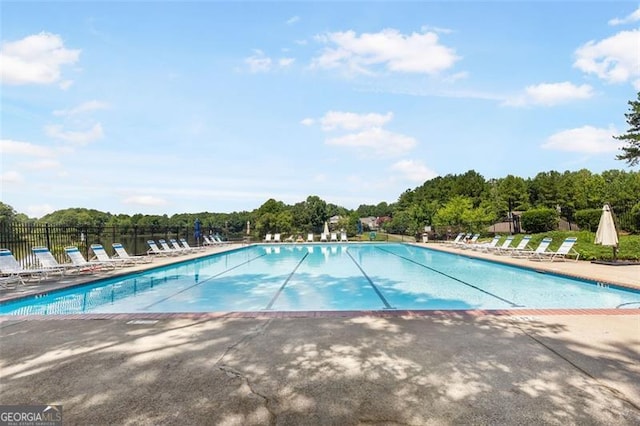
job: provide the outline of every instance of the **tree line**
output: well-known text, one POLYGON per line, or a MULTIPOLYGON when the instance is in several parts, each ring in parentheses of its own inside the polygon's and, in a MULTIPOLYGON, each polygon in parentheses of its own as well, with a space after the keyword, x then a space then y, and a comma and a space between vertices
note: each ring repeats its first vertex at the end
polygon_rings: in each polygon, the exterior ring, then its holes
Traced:
POLYGON ((252 235, 259 236, 271 232, 291 234, 321 233, 326 221, 335 216, 339 216, 339 221, 332 226, 336 229, 344 229, 350 234, 356 234, 359 219, 368 216, 389 218, 384 224, 386 232, 410 235, 421 232, 424 226, 452 226, 477 229, 508 217, 510 212, 523 212, 541 209, 557 211, 559 216, 572 220, 581 215, 577 212, 588 210, 600 210, 605 202, 617 209, 623 209, 638 217, 628 231, 640 233, 640 171, 609 170, 598 174, 584 169, 577 171, 551 171, 538 173, 533 179, 510 175, 496 179, 486 179, 473 169, 461 174, 450 174, 432 179, 413 189, 407 189, 392 203, 381 202, 375 205, 361 205, 356 209, 350 209, 327 202, 314 194, 299 203, 289 204, 271 198, 252 211, 225 213, 200 212, 169 215, 117 214, 84 208, 70 208, 56 211, 38 219, 29 218, 6 204, 0 202, 0 222, 17 220, 24 222, 58 224, 72 226, 114 226, 125 228, 136 226, 146 228, 193 227, 197 218, 204 229, 235 237, 245 234, 249 222, 252 235))

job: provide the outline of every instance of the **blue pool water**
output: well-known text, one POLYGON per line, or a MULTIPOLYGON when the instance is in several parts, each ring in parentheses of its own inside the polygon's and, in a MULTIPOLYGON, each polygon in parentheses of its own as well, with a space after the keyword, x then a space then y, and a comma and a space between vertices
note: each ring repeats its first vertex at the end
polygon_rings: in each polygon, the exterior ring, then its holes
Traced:
POLYGON ((635 308, 640 307, 640 291, 630 291, 494 263, 403 244, 359 244, 283 245, 258 245, 127 276, 29 298, 0 305, 0 314, 45 314, 246 311, 353 310, 413 309, 444 310, 542 308, 635 308))

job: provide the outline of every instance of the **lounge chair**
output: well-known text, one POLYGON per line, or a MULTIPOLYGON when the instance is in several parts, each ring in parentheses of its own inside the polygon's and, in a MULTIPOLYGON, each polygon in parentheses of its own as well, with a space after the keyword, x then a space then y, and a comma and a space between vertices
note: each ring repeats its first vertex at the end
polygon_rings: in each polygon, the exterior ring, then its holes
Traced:
POLYGON ((547 237, 543 238, 543 239, 535 250, 523 250, 512 253, 511 257, 520 258, 528 258, 533 255, 539 253, 545 253, 553 238, 547 237))
POLYGON ((52 273, 60 273, 62 276, 68 272, 76 272, 80 269, 78 267, 72 264, 60 264, 55 258, 52 254, 47 247, 41 246, 35 246, 37 247, 32 247, 32 251, 35 255, 38 262, 41 266, 41 268, 51 272, 52 273))
POLYGON ((15 274, 11 274, 4 276, 0 276, 0 288, 9 289, 16 289, 19 284, 23 284, 24 286, 24 282, 20 276, 15 274), (16 284, 12 286, 11 285, 11 284, 16 284))
POLYGON ((314 242, 314 235, 313 233, 309 233, 307 237, 307 242, 314 242))
POLYGON ((171 255, 179 255, 187 253, 183 250, 177 249, 170 246, 169 245, 166 240, 162 239, 159 239, 158 242, 164 251, 171 255))
POLYGON ((0 249, 0 273, 5 284, 3 287, 12 282, 18 282, 24 285, 25 284, 24 279, 36 279, 40 281, 47 278, 47 269, 33 269, 23 268, 21 264, 17 261, 12 253, 9 249, 0 249), (14 279, 8 279, 14 276, 14 279))
MULTIPOLYGON (((457 236, 456 239, 453 243, 454 246, 459 247, 466 245, 471 239, 472 241, 472 234, 470 233, 466 233, 468 234, 463 234, 463 235, 459 240, 457 236)), ((478 236, 479 238, 479 234, 475 234, 478 236)), ((476 239, 477 241, 477 236, 476 239)))
POLYGON ((181 243, 182 247, 188 250, 194 251, 203 250, 206 248, 202 246, 193 247, 191 247, 185 238, 180 238, 179 242, 181 243))
POLYGON ((281 241, 281 234, 279 233, 275 233, 273 238, 273 242, 276 243, 280 243, 281 241))
POLYGON ((175 255, 177 254, 173 251, 169 250, 169 251, 162 249, 158 246, 154 240, 148 240, 147 243, 150 248, 147 252, 148 255, 167 256, 175 255))
POLYGON ((205 235, 202 236, 204 246, 212 246, 216 245, 216 242, 212 239, 209 237, 205 235))
POLYGON ((150 256, 131 256, 126 250, 121 243, 113 243, 112 246, 114 248, 117 258, 120 258, 130 260, 136 263, 151 263, 154 259, 150 256))
POLYGON ((331 233, 330 236, 330 241, 332 242, 336 242, 338 241, 337 234, 338 233, 331 233))
POLYGON ((188 249, 179 244, 177 240, 175 239, 170 239, 169 241, 170 245, 169 247, 176 251, 180 253, 187 254, 193 252, 193 249, 188 249))
POLYGON ((90 247, 93 253, 96 260, 100 262, 113 264, 113 265, 122 267, 132 265, 135 263, 132 259, 129 259, 117 257, 109 257, 109 256, 104 248, 101 244, 92 244, 90 247))
POLYGON ((496 245, 492 247, 489 247, 487 251, 495 253, 502 249, 508 249, 512 243, 515 237, 512 235, 508 235, 501 245, 496 245))
POLYGON ((489 242, 477 243, 468 245, 469 248, 480 251, 487 252, 496 247, 497 244, 501 238, 501 236, 497 235, 493 237, 493 239, 489 242))
POLYGON ((268 243, 272 242, 272 234, 270 233, 268 233, 265 235, 264 242, 268 243))
POLYGON ((476 233, 469 239, 465 237, 464 242, 456 246, 459 247, 463 249, 469 249, 473 248, 477 241, 480 235, 479 233, 476 233))
POLYGON ((320 240, 320 242, 326 242, 328 241, 327 236, 327 234, 325 233, 321 233, 320 240))
POLYGON ((346 232, 341 232, 340 241, 343 242, 348 242, 348 240, 346 232))
POLYGON ((454 240, 446 242, 452 244, 457 244, 461 241, 464 236, 465 238, 465 233, 459 233, 454 240))
POLYGON ((76 246, 69 246, 64 248, 66 254, 69 258, 74 266, 76 266, 79 271, 84 272, 95 272, 104 268, 115 268, 115 265, 103 262, 97 261, 87 261, 79 250, 76 246))
POLYGON ((495 254, 500 255, 510 255, 510 254, 525 250, 532 250, 528 249, 530 241, 532 237, 529 235, 525 235, 516 247, 501 247, 495 251, 495 254))
POLYGON ((217 234, 211 237, 212 239, 217 245, 230 244, 230 242, 228 241, 223 241, 219 235, 217 234))
POLYGON ((529 257, 530 260, 541 261, 563 261, 569 256, 575 256, 575 261, 577 261, 580 255, 573 247, 577 241, 577 237, 567 237, 562 243, 558 249, 554 252, 550 252, 546 251, 542 252, 534 253, 529 257))

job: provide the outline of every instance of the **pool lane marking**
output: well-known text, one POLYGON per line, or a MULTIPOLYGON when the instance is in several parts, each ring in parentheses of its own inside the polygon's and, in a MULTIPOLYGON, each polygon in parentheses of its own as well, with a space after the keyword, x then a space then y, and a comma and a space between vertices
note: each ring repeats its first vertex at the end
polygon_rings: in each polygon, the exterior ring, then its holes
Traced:
POLYGON ((264 309, 265 310, 270 310, 277 299, 297 270, 307 257, 310 253, 308 251, 300 260, 298 263, 283 283, 274 296, 268 304, 264 309))
POLYGON ((385 309, 397 309, 391 306, 388 302, 384 296, 371 279, 366 273, 361 266, 353 257, 347 250, 346 252, 347 254, 355 264, 367 280, 378 296, 382 301, 385 306, 384 310, 385 309))
POLYGON ((157 301, 142 308, 142 310, 146 310, 158 304, 176 296, 199 285, 200 285, 216 278, 230 271, 245 265, 253 261, 266 255, 268 253, 264 253, 232 267, 227 269, 212 276, 206 279, 200 281, 177 292, 173 294, 163 298, 157 301))
POLYGON ((517 304, 485 290, 470 283, 464 281, 446 273, 433 268, 409 258, 395 253, 379 247, 375 247, 380 250, 401 258, 405 260, 420 266, 447 277, 453 280, 493 297, 511 305, 511 307, 525 307, 525 306, 517 304))

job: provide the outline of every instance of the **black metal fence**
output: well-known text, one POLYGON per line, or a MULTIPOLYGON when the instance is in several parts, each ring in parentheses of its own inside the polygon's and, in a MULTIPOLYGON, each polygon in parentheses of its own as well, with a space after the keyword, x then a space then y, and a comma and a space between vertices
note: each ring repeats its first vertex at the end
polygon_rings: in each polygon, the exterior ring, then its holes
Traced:
POLYGON ((147 240, 169 239, 174 238, 185 238, 191 246, 195 246, 203 243, 196 241, 193 227, 140 227, 134 226, 128 227, 106 226, 99 227, 93 226, 73 226, 11 222, 0 225, 0 248, 5 248, 11 250, 17 260, 25 266, 36 265, 37 261, 32 253, 32 248, 38 246, 46 246, 60 263, 65 263, 69 262, 63 249, 68 246, 77 246, 88 260, 92 255, 89 248, 93 244, 102 244, 109 255, 113 255, 112 243, 116 242, 121 243, 131 255, 145 254, 148 249, 147 240))

